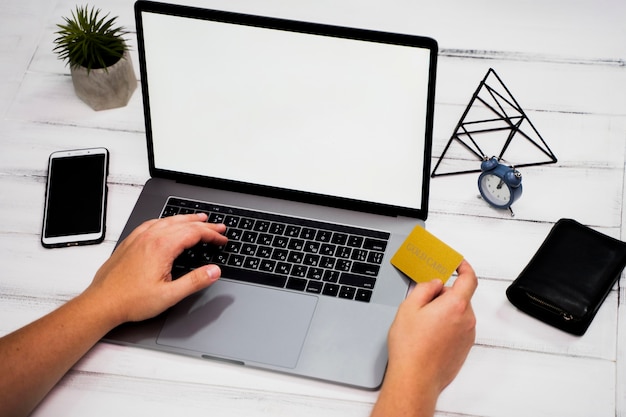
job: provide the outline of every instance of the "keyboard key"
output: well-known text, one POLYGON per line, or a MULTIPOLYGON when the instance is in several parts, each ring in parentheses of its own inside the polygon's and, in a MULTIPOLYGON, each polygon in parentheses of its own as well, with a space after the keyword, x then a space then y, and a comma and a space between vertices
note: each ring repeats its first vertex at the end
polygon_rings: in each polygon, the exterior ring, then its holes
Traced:
POLYGON ((243 245, 240 251, 240 253, 244 255, 251 256, 255 255, 255 254, 257 250, 257 245, 251 244, 248 243, 243 245))
POLYGON ((340 286, 336 284, 332 283, 326 283, 323 288, 322 293, 322 294, 330 296, 337 296, 340 286))
POLYGON ((323 255, 330 256, 334 256, 336 248, 336 246, 331 244, 325 244, 327 243, 320 245, 320 248, 319 253, 323 255))
POLYGON ((371 263, 380 264, 382 263, 382 260, 384 256, 384 254, 385 253, 372 251, 367 257, 367 262, 371 263))
POLYGON ((340 275, 341 274, 337 271, 329 270, 325 270, 323 276, 322 280, 326 282, 330 282, 337 283, 340 275))
POLYGON ((306 254, 303 260, 303 264, 307 265, 308 266, 317 267, 319 263, 319 259, 320 259, 319 255, 310 254, 306 254))
POLYGON ((265 232, 269 231, 270 226, 270 222, 269 221, 261 220, 257 220, 254 225, 253 230, 259 232, 265 232))
POLYGON ((240 240, 240 239, 242 235, 242 230, 238 229, 227 229, 225 233, 225 236, 230 240, 240 240))
POLYGON ((282 288, 284 287, 287 281, 287 277, 278 275, 271 273, 266 273, 261 271, 257 271, 234 268, 227 265, 221 266, 222 272, 222 277, 250 283, 265 285, 282 288))
POLYGON ((260 263, 261 260, 259 258, 251 257, 246 257, 244 263, 244 268, 252 269, 256 269, 259 267, 260 263))
POLYGON ((252 230, 252 229, 254 225, 254 220, 249 218, 242 218, 240 221, 239 225, 238 227, 242 229, 248 230, 252 230))
POLYGON ((307 285, 307 280, 305 279, 290 277, 288 281, 287 282, 286 288, 291 289, 293 290, 304 291, 307 285))
POLYGON ((314 239, 316 232, 316 230, 311 228, 307 228, 305 227, 304 229, 303 227, 299 237, 306 240, 310 240, 314 239))
POLYGON ((364 241, 363 248, 365 249, 378 251, 383 252, 385 251, 387 245, 386 241, 370 238, 366 238, 364 241))
POLYGON ((269 233, 274 234, 283 234, 286 226, 285 224, 277 223, 272 223, 269 229, 269 233))
POLYGON ((348 273, 341 273, 339 281, 340 284, 370 289, 373 289, 375 284, 376 279, 372 277, 365 276, 352 274, 348 273))
POLYGON ((303 261, 304 255, 302 252, 294 251, 290 251, 288 256, 287 258, 288 262, 295 264, 299 264, 303 261))
POLYGON ((335 232, 331 240, 331 243, 338 245, 346 245, 348 237, 348 235, 344 233, 335 232))
POLYGON ((335 269, 339 271, 347 272, 351 270, 352 261, 343 259, 338 259, 335 265, 335 269))
POLYGON ((354 300, 365 302, 369 302, 371 298, 372 294, 371 290, 362 289, 358 289, 355 296, 354 300))
POLYGON ((308 283, 306 289, 307 292, 318 294, 321 294, 324 283, 320 281, 308 281, 308 283))
POLYGON ((258 236, 258 232, 248 231, 244 231, 241 236, 241 241, 245 242, 252 243, 256 242, 258 236))
POLYGON ((266 259, 262 259, 259 265, 259 270, 266 272, 273 272, 275 268, 276 264, 276 261, 266 259))
POLYGON ((320 267, 328 269, 333 269, 335 265, 335 258, 326 256, 322 256, 319 265, 320 267))
POLYGON ((293 238, 289 240, 288 247, 291 250, 302 251, 304 246, 305 241, 302 239, 299 239, 293 238))
POLYGON ((354 297, 356 293, 356 288, 347 286, 341 286, 338 296, 341 298, 346 299, 354 299, 354 297))
POLYGON ((275 269, 275 272, 281 274, 288 275, 291 271, 291 264, 284 262, 278 262, 275 269))
POLYGON ((233 255, 235 254, 231 255, 230 254, 227 264, 231 266, 242 267, 244 263, 245 257, 241 255, 233 255))
POLYGON ((228 253, 239 253, 241 250, 242 243, 240 242, 232 241, 228 241, 224 248, 224 251, 228 253))
POLYGON ((162 213, 161 217, 168 217, 176 215, 179 211, 178 207, 170 206, 166 206, 162 213))
POLYGON ((288 225, 286 228, 285 232, 284 234, 289 237, 298 237, 300 233, 301 229, 301 227, 299 226, 288 225))
POLYGON ((352 252, 351 259, 358 261, 365 262, 367 259, 367 251, 359 249, 354 249, 352 252))
POLYGON ((303 278, 307 276, 308 267, 304 266, 305 265, 294 265, 292 269, 291 274, 296 277, 303 278))
POLYGON ((306 276, 308 279, 321 280, 323 275, 323 269, 314 267, 309 268, 306 276))
POLYGON ((364 238, 362 236, 358 236, 352 235, 348 237, 348 240, 347 245, 352 247, 359 248, 360 248, 363 242, 364 238))
POLYGON ((312 253, 317 253, 319 252, 320 244, 319 242, 310 241, 306 241, 304 245, 303 249, 305 252, 312 253))
POLYGON ((229 228, 236 228, 238 225, 239 221, 239 217, 235 216, 226 216, 226 217, 224 220, 224 224, 229 228))
POLYGON ((258 257, 268 259, 266 258, 270 258, 272 252, 272 248, 264 246, 259 246, 255 255, 258 257))
POLYGON ((288 256, 288 250, 284 249, 274 249, 271 257, 272 259, 280 261, 286 261, 288 256))
POLYGON ((261 245, 270 246, 272 243, 274 236, 270 234, 265 234, 263 233, 258 236, 257 243, 261 245))
POLYGON ((357 274, 361 274, 371 276, 377 276, 381 266, 377 265, 359 262, 354 262, 352 266, 351 272, 357 274))
POLYGON ((208 222, 209 223, 223 223, 224 221, 225 216, 223 214, 219 213, 212 213, 209 215, 208 222))
POLYGON ((288 244, 289 240, 287 237, 281 236, 275 236, 272 242, 272 246, 278 248, 286 248, 288 244))
POLYGON ((318 230, 314 240, 316 240, 320 242, 330 242, 332 236, 332 232, 327 230, 318 230))

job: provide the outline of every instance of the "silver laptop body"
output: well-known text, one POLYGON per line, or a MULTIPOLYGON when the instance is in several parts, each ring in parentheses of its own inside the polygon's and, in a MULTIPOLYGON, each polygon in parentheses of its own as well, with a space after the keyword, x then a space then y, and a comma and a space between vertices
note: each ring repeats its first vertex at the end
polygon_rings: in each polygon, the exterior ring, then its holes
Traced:
MULTIPOLYGON (((151 180, 146 183, 119 241, 143 221, 163 215, 165 202, 172 198, 196 208, 207 204, 329 222, 343 227, 372 229, 389 235, 375 283, 368 285, 368 300, 348 299, 336 294, 313 293, 304 288, 269 287, 250 280, 233 279, 226 271, 213 286, 185 300, 153 320, 121 326, 105 337, 106 341, 262 368, 369 389, 380 387, 387 362, 386 336, 399 304, 405 298, 410 280, 388 262, 410 231, 427 219, 437 45, 434 39, 171 5, 139 0, 135 6, 151 180)), ((350 290, 349 286, 336 283, 335 287, 350 290)))

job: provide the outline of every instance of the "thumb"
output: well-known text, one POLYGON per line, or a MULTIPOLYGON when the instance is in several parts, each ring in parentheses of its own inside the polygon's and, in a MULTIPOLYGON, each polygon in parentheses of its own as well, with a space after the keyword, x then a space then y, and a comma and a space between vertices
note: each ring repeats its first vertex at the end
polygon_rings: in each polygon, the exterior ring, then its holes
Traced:
POLYGON ((173 299, 172 305, 186 297, 209 286, 219 279, 221 272, 220 268, 216 265, 210 264, 196 269, 182 276, 176 280, 170 283, 170 293, 173 299))

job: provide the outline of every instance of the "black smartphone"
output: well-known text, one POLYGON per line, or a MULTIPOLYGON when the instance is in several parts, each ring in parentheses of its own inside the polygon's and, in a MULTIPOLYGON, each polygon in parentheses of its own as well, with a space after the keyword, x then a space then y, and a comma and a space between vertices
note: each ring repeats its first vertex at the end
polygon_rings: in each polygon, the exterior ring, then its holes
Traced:
POLYGON ((43 247, 50 248, 101 243, 105 235, 106 206, 107 198, 107 182, 109 159, 109 151, 105 148, 91 148, 85 149, 60 151, 52 153, 49 158, 42 232, 41 240, 43 247))

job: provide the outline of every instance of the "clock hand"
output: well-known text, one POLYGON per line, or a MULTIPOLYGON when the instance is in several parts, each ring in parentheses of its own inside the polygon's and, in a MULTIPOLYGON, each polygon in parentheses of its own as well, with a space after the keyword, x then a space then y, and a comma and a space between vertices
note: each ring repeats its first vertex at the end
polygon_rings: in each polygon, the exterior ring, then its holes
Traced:
POLYGON ((496 188, 499 189, 501 189, 504 183, 504 181, 502 177, 499 182, 499 183, 496 188))

